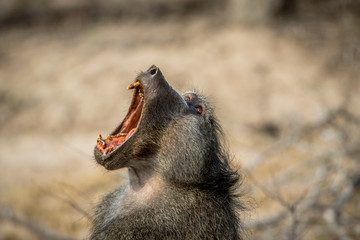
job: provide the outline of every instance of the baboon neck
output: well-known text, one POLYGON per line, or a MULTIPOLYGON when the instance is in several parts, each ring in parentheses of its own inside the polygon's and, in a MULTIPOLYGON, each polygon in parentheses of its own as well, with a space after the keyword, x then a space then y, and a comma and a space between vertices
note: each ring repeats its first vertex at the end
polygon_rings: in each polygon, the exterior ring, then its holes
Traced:
POLYGON ((136 192, 142 189, 148 182, 153 176, 153 170, 148 168, 149 169, 137 167, 139 168, 128 167, 129 181, 129 183, 132 190, 136 192))
POLYGON ((155 198, 164 190, 165 184, 162 178, 158 175, 153 173, 153 171, 149 172, 147 171, 140 171, 137 169, 129 168, 129 190, 126 194, 126 201, 129 201, 133 207, 140 206, 147 203, 155 198))

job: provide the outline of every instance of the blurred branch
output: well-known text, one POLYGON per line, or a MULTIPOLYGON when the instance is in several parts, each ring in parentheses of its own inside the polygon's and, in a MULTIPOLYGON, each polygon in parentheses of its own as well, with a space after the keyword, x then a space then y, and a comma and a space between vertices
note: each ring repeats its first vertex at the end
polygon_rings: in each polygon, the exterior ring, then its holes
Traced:
MULTIPOLYGON (((344 207, 353 197, 360 185, 360 177, 358 161, 353 162, 355 167, 349 168, 349 160, 353 159, 356 160, 359 152, 359 148, 356 139, 349 138, 355 128, 360 126, 360 118, 350 112, 347 108, 347 102, 336 109, 328 111, 325 117, 311 124, 306 125, 273 145, 255 157, 251 165, 247 167, 244 171, 255 186, 269 198, 286 208, 269 217, 259 219, 248 226, 248 228, 259 230, 274 226, 282 226, 281 221, 290 218, 291 222, 287 234, 287 239, 300 239, 300 235, 307 228, 319 222, 319 216, 323 216, 326 224, 331 233, 335 234, 337 239, 346 240, 352 239, 352 231, 358 227, 356 216, 352 217, 345 214, 344 207), (272 180, 259 183, 252 174, 251 170, 271 157, 275 155, 299 141, 308 134, 326 127, 329 127, 341 135, 337 148, 333 149, 309 149, 317 156, 302 161, 294 166, 282 172, 276 174, 272 180), (314 181, 309 187, 308 191, 304 192, 295 202, 286 202, 277 191, 276 185, 283 185, 290 182, 294 176, 301 176, 301 172, 305 172, 317 166, 318 169, 315 175, 314 181), (275 189, 272 187, 275 183, 275 189)), ((322 230, 322 234, 326 236, 327 232, 322 230)))
POLYGON ((352 113, 348 110, 346 109, 342 109, 342 112, 341 112, 344 118, 349 121, 357 125, 358 126, 360 126, 360 117, 357 116, 352 113))
MULTIPOLYGON (((91 198, 87 193, 88 192, 83 191, 68 183, 64 182, 57 183, 65 189, 66 188, 73 192, 78 196, 82 198, 88 202, 89 202, 93 207, 94 203, 91 198)), ((72 197, 68 194, 67 195, 68 197, 72 197)))
POLYGON ((282 210, 271 216, 266 217, 261 219, 259 219, 253 222, 246 224, 246 228, 250 229, 254 229, 259 230, 268 228, 277 224, 287 217, 287 211, 283 210, 282 210))
MULTIPOLYGON (((313 218, 307 217, 306 211, 321 211, 326 208, 320 202, 320 197, 324 195, 327 190, 322 187, 322 183, 325 182, 331 168, 326 165, 329 164, 328 159, 333 159, 338 157, 342 157, 346 154, 342 152, 327 152, 321 155, 302 162, 299 166, 278 178, 277 183, 282 184, 289 181, 289 177, 293 175, 298 171, 303 171, 308 167, 314 167, 314 163, 318 163, 318 169, 315 175, 314 181, 310 188, 302 193, 297 199, 291 203, 286 201, 277 194, 275 190, 269 188, 270 183, 259 183, 253 176, 250 171, 245 170, 246 174, 253 183, 255 187, 259 188, 266 196, 282 205, 285 209, 280 211, 272 216, 258 220, 247 226, 249 228, 258 230, 277 225, 289 216, 291 219, 291 223, 288 234, 288 239, 298 239, 303 229, 305 229, 313 220, 313 218)), ((344 191, 340 194, 338 194, 339 202, 344 202, 340 199, 349 199, 349 191, 344 191)), ((358 182, 358 178, 354 177, 354 184, 358 182)), ((339 185, 343 185, 342 181, 339 185)))
POLYGON ((71 207, 81 214, 82 215, 86 217, 87 219, 91 221, 92 220, 92 216, 84 209, 78 204, 77 204, 75 200, 71 199, 70 195, 69 197, 68 195, 67 198, 60 196, 48 190, 41 187, 40 187, 43 192, 48 195, 55 198, 60 200, 66 203, 71 207))
MULTIPOLYGON (((272 177, 272 179, 266 181, 260 184, 265 187, 268 188, 272 185, 279 185, 283 184, 290 179, 298 174, 302 172, 306 172, 307 171, 309 167, 314 168, 315 164, 319 164, 320 166, 328 160, 334 158, 343 157, 345 154, 342 152, 336 151, 338 152, 326 152, 318 156, 313 157, 303 161, 281 172, 276 174, 276 176, 272 177)), ((321 174, 322 178, 326 176, 326 174, 321 174)), ((327 171, 322 171, 327 173, 327 171)), ((321 180, 316 180, 319 181, 321 180)))
POLYGON ((336 110, 329 110, 325 117, 311 124, 306 125, 303 127, 293 132, 293 133, 277 142, 261 153, 256 156, 250 161, 251 165, 250 163, 246 168, 248 171, 256 167, 265 161, 265 160, 296 143, 302 138, 308 134, 325 126, 333 122, 337 117, 343 113, 343 109, 341 108, 336 110))
MULTIPOLYGON (((249 171, 246 171, 247 175, 257 188, 258 188, 267 196, 271 199, 277 202, 285 208, 286 210, 278 213, 270 218, 264 219, 254 223, 251 227, 256 228, 262 228, 268 224, 276 225, 277 223, 286 218, 287 214, 290 214, 291 220, 291 225, 288 234, 288 239, 293 240, 298 239, 298 230, 299 220, 297 215, 297 211, 300 204, 304 199, 306 195, 306 190, 296 200, 291 203, 282 198, 280 194, 276 194, 275 192, 268 189, 262 185, 258 183, 256 179, 252 175, 249 171)), ((311 205, 313 202, 311 200, 311 205)))
POLYGON ((337 215, 334 209, 328 209, 325 211, 324 218, 329 227, 337 236, 339 240, 349 240, 352 239, 348 236, 346 231, 345 228, 339 225, 337 219, 336 215, 337 215))
POLYGON ((73 240, 74 238, 69 237, 62 234, 45 226, 38 223, 36 223, 32 220, 20 214, 15 212, 9 208, 4 207, 0 211, 0 219, 2 220, 11 222, 17 226, 20 226, 26 229, 31 232, 37 236, 41 239, 63 240, 73 240))

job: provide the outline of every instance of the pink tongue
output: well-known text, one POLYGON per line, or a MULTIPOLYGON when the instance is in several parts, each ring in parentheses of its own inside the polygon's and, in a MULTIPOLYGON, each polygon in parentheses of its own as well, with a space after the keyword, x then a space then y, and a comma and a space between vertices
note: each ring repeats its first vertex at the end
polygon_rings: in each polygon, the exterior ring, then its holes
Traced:
POLYGON ((129 133, 127 134, 126 138, 128 138, 135 132, 136 128, 132 128, 134 129, 131 129, 129 133))

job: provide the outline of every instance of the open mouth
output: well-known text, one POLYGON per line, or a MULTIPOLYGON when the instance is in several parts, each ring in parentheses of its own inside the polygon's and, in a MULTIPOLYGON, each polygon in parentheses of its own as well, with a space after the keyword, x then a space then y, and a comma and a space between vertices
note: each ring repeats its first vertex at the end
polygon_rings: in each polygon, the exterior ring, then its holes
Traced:
POLYGON ((128 139, 132 136, 137 129, 139 125, 142 113, 144 102, 144 90, 140 81, 138 80, 131 84, 127 90, 134 89, 134 94, 127 114, 124 119, 118 127, 104 140, 101 135, 100 133, 97 140, 97 149, 105 155, 109 154, 114 151, 118 148, 128 139))

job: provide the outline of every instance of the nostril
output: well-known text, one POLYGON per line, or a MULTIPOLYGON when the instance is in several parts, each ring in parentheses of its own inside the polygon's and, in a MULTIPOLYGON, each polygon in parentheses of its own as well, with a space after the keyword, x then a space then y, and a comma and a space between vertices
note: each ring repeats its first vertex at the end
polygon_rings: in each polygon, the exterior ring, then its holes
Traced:
POLYGON ((155 75, 157 73, 157 69, 155 68, 151 70, 150 73, 151 75, 155 75))

